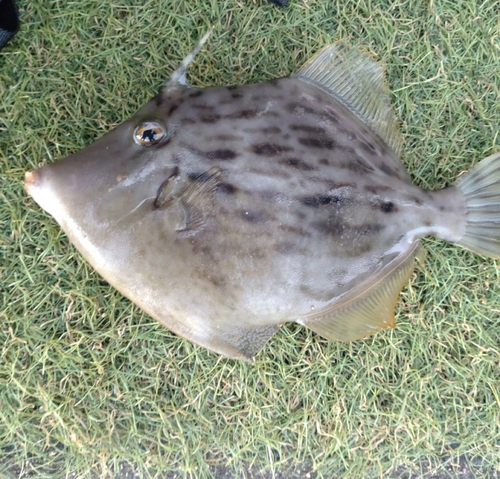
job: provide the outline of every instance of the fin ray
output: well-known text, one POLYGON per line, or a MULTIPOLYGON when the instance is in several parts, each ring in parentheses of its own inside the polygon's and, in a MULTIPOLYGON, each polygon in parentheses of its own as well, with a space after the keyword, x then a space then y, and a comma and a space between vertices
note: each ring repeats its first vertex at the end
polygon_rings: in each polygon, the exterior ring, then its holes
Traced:
POLYGON ((355 48, 349 46, 345 43, 339 42, 323 48, 299 69, 295 76, 302 80, 315 85, 332 96, 339 101, 351 111, 389 146, 397 156, 400 156, 402 148, 402 139, 396 117, 391 106, 389 91, 384 82, 384 75, 383 68, 369 56, 360 52, 355 48))
POLYGON ((465 232, 462 238, 456 244, 479 254, 493 258, 500 259, 500 153, 496 153, 480 162, 454 184, 463 193, 465 200, 465 232))
POLYGON ((376 278, 370 277, 348 294, 346 298, 341 303, 300 319, 299 322, 329 340, 352 341, 369 336, 383 329, 395 327, 394 311, 401 290, 408 281, 414 269, 415 259, 419 256, 420 242, 416 242, 410 250, 393 261, 385 268, 376 274, 376 278))
POLYGON ((197 229, 202 226, 206 219, 207 212, 211 207, 213 202, 215 190, 221 181, 222 171, 219 167, 213 167, 189 183, 177 199, 182 212, 182 219, 176 227, 177 232, 197 229))

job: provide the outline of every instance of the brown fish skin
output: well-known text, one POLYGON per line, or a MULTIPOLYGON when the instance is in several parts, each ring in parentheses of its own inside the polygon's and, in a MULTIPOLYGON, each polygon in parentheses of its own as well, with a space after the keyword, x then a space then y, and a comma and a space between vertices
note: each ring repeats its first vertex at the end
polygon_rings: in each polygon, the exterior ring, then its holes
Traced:
POLYGON ((455 187, 430 193, 412 185, 395 151, 343 104, 324 91, 294 76, 246 86, 197 89, 185 87, 169 88, 148 102, 137 114, 93 144, 64 159, 27 174, 26 188, 36 201, 56 219, 78 250, 107 281, 171 330, 207 348, 230 357, 249 360, 281 324, 300 320, 314 311, 329 309, 357 286, 410 250, 422 236, 432 235, 456 243, 465 236, 467 207, 463 192, 455 187), (169 139, 148 148, 134 142, 134 129, 143 122, 155 120, 166 127, 169 139), (167 201, 156 201, 167 179, 169 189, 167 201))

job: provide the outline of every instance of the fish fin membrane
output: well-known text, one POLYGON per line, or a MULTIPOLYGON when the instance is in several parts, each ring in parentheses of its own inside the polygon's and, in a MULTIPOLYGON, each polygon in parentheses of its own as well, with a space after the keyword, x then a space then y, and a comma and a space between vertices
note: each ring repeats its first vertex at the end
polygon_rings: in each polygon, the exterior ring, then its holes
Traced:
POLYGON ((420 242, 416 242, 412 248, 407 252, 398 256, 373 277, 368 278, 354 290, 340 303, 336 302, 334 306, 302 319, 298 321, 328 340, 353 341, 367 337, 381 330, 395 327, 395 309, 400 291, 409 280, 414 269, 415 258, 419 256, 420 242))
POLYGON ((399 156, 402 148, 402 137, 400 133, 398 123, 390 101, 390 94, 384 82, 384 68, 369 56, 342 42, 327 46, 321 50, 302 66, 294 76, 313 84, 328 93, 345 106, 352 112, 375 133, 399 156))
POLYGON ((464 235, 456 244, 484 256, 500 259, 500 153, 496 153, 480 162, 458 180, 455 185, 464 195, 466 206, 466 223, 464 235))
POLYGON ((193 180, 188 184, 178 199, 178 205, 181 209, 182 213, 182 219, 175 228, 178 232, 199 229, 204 223, 212 207, 216 189, 221 182, 222 174, 222 170, 218 167, 214 167, 193 180))
MULTIPOLYGON (((222 337, 213 339, 208 348, 233 359, 238 359, 248 361, 252 361, 257 353, 261 350, 272 336, 280 329, 280 325, 271 325, 249 328, 240 328, 236 325, 232 330, 225 329, 222 337)), ((207 345, 201 344, 206 347, 207 345)))

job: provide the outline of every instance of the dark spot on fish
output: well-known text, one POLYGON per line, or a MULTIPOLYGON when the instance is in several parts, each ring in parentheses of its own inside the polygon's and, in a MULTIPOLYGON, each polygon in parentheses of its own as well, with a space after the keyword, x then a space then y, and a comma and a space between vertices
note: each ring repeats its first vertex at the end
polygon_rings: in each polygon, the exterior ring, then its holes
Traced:
POLYGON ((382 205, 381 203, 380 208, 383 212, 388 213, 394 212, 398 211, 398 208, 393 204, 395 203, 388 201, 390 202, 382 202, 382 205))
POLYGON ((238 89, 238 86, 236 85, 231 85, 233 86, 229 86, 225 87, 228 88, 226 89, 230 91, 238 89))
POLYGON ((176 110, 177 110, 179 105, 174 103, 174 104, 171 105, 167 114, 167 116, 169 116, 176 110))
POLYGON ((204 123, 214 123, 220 120, 221 119, 220 115, 207 115, 209 116, 204 116, 200 117, 200 121, 204 123))
POLYGON ((268 134, 278 134, 282 131, 281 130, 279 127, 275 126, 269 126, 271 127, 266 127, 262 128, 262 132, 268 134))
POLYGON ((190 106, 194 109, 203 110, 208 110, 214 108, 210 105, 204 104, 194 104, 190 106))
POLYGON ((249 252, 249 256, 253 258, 262 260, 267 258, 267 250, 265 250, 261 248, 251 248, 249 252))
POLYGON ((267 111, 262 111, 260 114, 260 116, 269 117, 280 117, 280 115, 278 112, 271 110, 267 111))
POLYGON ((308 147, 325 149, 332 150, 338 146, 333 140, 326 137, 309 137, 305 138, 299 138, 298 141, 301 144, 308 147))
POLYGON ((279 163, 288 166, 304 171, 311 171, 316 169, 304 161, 296 158, 288 158, 286 159, 279 160, 279 163))
POLYGON ((312 133, 324 133, 325 129, 324 128, 307 125, 294 124, 290 124, 292 125, 289 125, 290 130, 295 131, 300 131, 312 133))
POLYGON ((297 102, 290 102, 286 107, 287 110, 293 113, 304 112, 304 113, 308 113, 310 114, 315 113, 315 110, 311 108, 301 104, 297 102))
POLYGON ((242 130, 246 133, 254 133, 273 134, 277 134, 281 133, 281 129, 279 127, 273 126, 269 126, 271 127, 251 128, 245 128, 242 130))
POLYGON ((204 94, 202 90, 197 90, 188 94, 189 98, 196 98, 204 94))
POLYGON ((164 98, 162 92, 155 97, 156 106, 158 107, 162 105, 164 101, 164 98))
POLYGON ((232 119, 248 119, 252 118, 256 116, 258 112, 254 109, 247 109, 238 112, 227 115, 225 118, 232 119))
POLYGON ((223 278, 213 276, 209 276, 209 278, 208 278, 211 284, 216 287, 220 287, 224 286, 225 282, 223 278))
POLYGON ((278 79, 272 79, 266 82, 268 83, 268 84, 276 87, 280 86, 280 80, 278 79))
POLYGON ((257 144, 252 146, 251 149, 255 154, 263 156, 275 156, 284 152, 293 151, 293 148, 284 145, 280 145, 272 143, 263 143, 257 144))
MULTIPOLYGON (((445 211, 445 207, 444 206, 440 206, 439 209, 441 211, 445 211)), ((420 204, 422 203, 419 199, 420 203, 415 202, 417 203, 415 204, 420 204)))
POLYGON ((374 168, 363 160, 358 157, 357 157, 341 165, 338 165, 353 171, 354 173, 361 174, 365 174, 369 172, 373 172, 374 168))
POLYGON ((357 233, 363 235, 371 235, 375 234, 379 232, 385 228, 385 226, 380 224, 374 223, 367 223, 367 224, 356 226, 351 227, 352 230, 357 233))
POLYGON ((221 135, 217 135, 206 137, 206 141, 208 142, 215 141, 220 141, 224 142, 229 141, 241 141, 243 138, 241 136, 228 134, 219 134, 221 135))
POLYGON ((375 154, 377 153, 377 149, 375 145, 369 141, 360 141, 359 143, 362 149, 368 152, 369 153, 375 154))
POLYGON ((331 190, 343 188, 352 188, 354 189, 358 186, 354 183, 344 182, 338 182, 331 180, 319 177, 314 177, 310 179, 316 182, 322 183, 327 186, 328 189, 331 190))
POLYGON ((359 241, 354 244, 351 244, 350 247, 344 248, 342 251, 343 255, 356 258, 371 251, 373 248, 371 241, 365 241, 359 242, 359 241))
POLYGON ((380 167, 381 171, 388 175, 388 176, 397 177, 398 177, 398 173, 393 169, 384 163, 382 163, 382 165, 380 167))
POLYGON ((260 223, 266 221, 267 217, 262 213, 255 211, 244 210, 240 212, 241 219, 242 218, 246 221, 253 223, 260 223))
POLYGON ((281 180, 289 180, 293 176, 282 168, 270 170, 267 168, 263 168, 251 167, 247 173, 252 174, 260 175, 266 177, 275 177, 281 180))
POLYGON ((432 223, 430 220, 426 220, 423 222, 424 226, 429 227, 433 224, 432 223))
POLYGON ((328 159, 324 158, 318 160, 320 164, 325 165, 329 165, 329 163, 330 163, 328 159))
POLYGON ((217 188, 217 191, 228 195, 231 195, 236 193, 237 189, 236 187, 228 183, 220 183, 217 188))
POLYGON ((414 205, 420 206, 424 203, 422 201, 419 197, 415 196, 411 196, 410 199, 416 204, 414 205))
POLYGON ((304 206, 311 207, 315 208, 320 206, 336 204, 345 204, 347 200, 345 197, 337 195, 315 195, 313 196, 306 196, 301 198, 300 201, 304 206))
POLYGON ((275 249, 278 253, 283 254, 289 254, 293 252, 296 248, 295 244, 291 242, 285 241, 287 242, 281 242, 277 244, 276 243, 275 249))
POLYGON ((239 99, 243 97, 244 95, 241 93, 237 92, 233 92, 231 95, 232 98, 235 99, 239 99))
POLYGON ((330 112, 324 112, 319 115, 321 119, 329 121, 333 123, 334 124, 339 124, 340 122, 340 120, 336 113, 330 112))
POLYGON ((204 152, 204 156, 208 159, 213 160, 219 160, 224 161, 236 159, 237 153, 229 149, 216 149, 216 150, 204 152))
POLYGON ((327 235, 336 237, 340 236, 344 233, 345 227, 344 223, 342 221, 335 219, 330 219, 326 221, 317 222, 313 223, 313 227, 314 227, 320 232, 327 235))
POLYGON ((190 118, 184 118, 180 120, 180 123, 183 124, 193 124, 197 122, 194 119, 190 118))
POLYGON ((365 184, 364 189, 369 192, 377 195, 383 192, 390 190, 392 190, 392 188, 384 185, 366 185, 365 184))

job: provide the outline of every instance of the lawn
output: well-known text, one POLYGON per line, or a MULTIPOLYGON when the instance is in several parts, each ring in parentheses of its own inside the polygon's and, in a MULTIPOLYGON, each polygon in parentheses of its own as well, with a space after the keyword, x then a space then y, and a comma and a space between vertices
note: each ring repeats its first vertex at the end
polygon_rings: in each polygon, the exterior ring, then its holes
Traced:
POLYGON ((405 141, 403 161, 417 185, 437 189, 453 183, 468 167, 500 149, 500 8, 497 0, 291 0, 287 8, 279 8, 263 0, 84 0, 78 1, 18 0, 22 29, 0 54, 0 421, 0 477, 119 477, 120 471, 143 477, 235 478, 252 477, 279 478, 466 477, 462 471, 482 477, 498 477, 500 464, 500 284, 498 263, 435 239, 425 240, 426 260, 403 291, 397 310, 397 328, 351 344, 329 343, 299 325, 285 326, 250 364, 222 358, 170 333, 144 314, 93 272, 53 221, 23 191, 24 172, 80 149, 125 119, 162 88, 166 78, 212 24, 214 32, 188 72, 189 83, 199 87, 245 83, 289 75, 320 48, 341 38, 372 52, 386 65, 387 80, 405 141))

